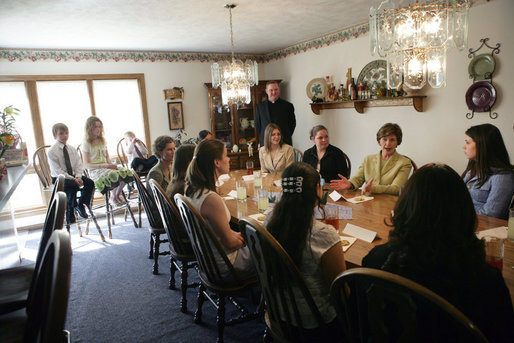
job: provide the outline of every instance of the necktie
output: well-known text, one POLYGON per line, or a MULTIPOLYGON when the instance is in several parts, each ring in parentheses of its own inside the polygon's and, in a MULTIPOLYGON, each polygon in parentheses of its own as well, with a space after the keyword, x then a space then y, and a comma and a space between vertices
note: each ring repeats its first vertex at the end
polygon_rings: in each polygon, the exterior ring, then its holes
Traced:
POLYGON ((64 160, 67 172, 69 175, 74 176, 73 171, 73 169, 70 160, 66 145, 64 145, 63 150, 63 152, 64 160))

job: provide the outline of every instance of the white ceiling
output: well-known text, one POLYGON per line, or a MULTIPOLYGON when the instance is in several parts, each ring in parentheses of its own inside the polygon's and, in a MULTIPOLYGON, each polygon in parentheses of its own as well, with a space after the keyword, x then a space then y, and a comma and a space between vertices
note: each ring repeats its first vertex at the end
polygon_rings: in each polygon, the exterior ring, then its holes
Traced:
MULTIPOLYGON (((229 12, 223 6, 230 0, 0 0, 0 48, 112 50, 138 50, 200 52, 230 52, 229 12)), ((233 0, 238 6, 232 11, 235 49, 236 53, 246 53, 263 54, 362 23, 367 21, 371 0, 233 0)))

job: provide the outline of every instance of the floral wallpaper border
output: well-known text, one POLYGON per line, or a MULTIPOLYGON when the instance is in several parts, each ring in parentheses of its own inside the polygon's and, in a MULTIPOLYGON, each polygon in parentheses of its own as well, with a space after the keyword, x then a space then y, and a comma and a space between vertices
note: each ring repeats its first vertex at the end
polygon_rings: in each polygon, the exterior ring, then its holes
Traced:
MULTIPOLYGON (((178 52, 148 51, 117 51, 95 50, 57 50, 35 49, 22 49, 0 48, 0 60, 7 60, 12 62, 19 61, 57 61, 55 62, 65 61, 88 62, 92 61, 101 62, 113 61, 118 62, 128 61, 133 62, 161 62, 165 61, 172 62, 213 62, 230 59, 231 55, 226 53, 178 52)), ((253 59, 260 63, 276 60, 307 51, 321 48, 328 45, 343 42, 350 39, 354 39, 368 33, 368 23, 365 23, 322 36, 308 41, 303 42, 265 54, 236 54, 241 60, 253 59)))

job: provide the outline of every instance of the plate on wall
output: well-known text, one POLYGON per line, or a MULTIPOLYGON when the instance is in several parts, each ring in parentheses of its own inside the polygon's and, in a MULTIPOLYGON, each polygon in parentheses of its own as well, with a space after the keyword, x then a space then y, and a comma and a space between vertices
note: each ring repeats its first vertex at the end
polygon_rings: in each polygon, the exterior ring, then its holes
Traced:
POLYGON ((375 60, 370 62, 365 66, 364 66, 359 75, 357 79, 357 86, 362 82, 365 84, 372 85, 375 81, 380 86, 384 87, 387 83, 387 60, 375 60))
POLYGON ((493 85, 486 81, 479 81, 472 84, 468 89, 465 96, 467 105, 469 109, 475 112, 487 112, 491 109, 495 102, 496 98, 496 91, 493 85))
POLYGON ((326 82, 323 78, 315 78, 309 82, 306 88, 306 92, 309 99, 317 98, 318 99, 324 99, 327 94, 327 90, 328 86, 326 82))
POLYGON ((490 79, 495 69, 495 60, 493 56, 489 54, 481 54, 474 57, 471 61, 468 67, 468 71, 471 78, 478 80, 490 79))

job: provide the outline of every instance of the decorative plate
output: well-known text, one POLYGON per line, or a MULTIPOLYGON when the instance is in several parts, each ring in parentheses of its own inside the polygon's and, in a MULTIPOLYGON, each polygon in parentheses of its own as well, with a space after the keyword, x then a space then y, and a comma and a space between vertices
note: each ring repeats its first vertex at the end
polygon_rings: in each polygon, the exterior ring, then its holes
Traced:
POLYGON ((357 86, 362 82, 365 84, 373 84, 375 81, 380 87, 385 87, 387 83, 387 60, 375 60, 368 63, 361 71, 357 79, 357 86))
POLYGON ((468 71, 471 78, 475 80, 479 80, 490 79, 495 69, 495 60, 493 56, 489 54, 481 54, 474 57, 471 61, 468 67, 468 71))
POLYGON ((486 81, 479 81, 472 84, 468 89, 465 96, 467 105, 469 109, 475 112, 487 112, 491 109, 495 102, 496 98, 496 91, 493 85, 486 81))
POLYGON ((309 99, 317 98, 318 99, 324 99, 327 93, 327 90, 328 86, 326 82, 323 78, 315 78, 309 82, 306 88, 306 92, 309 99))

